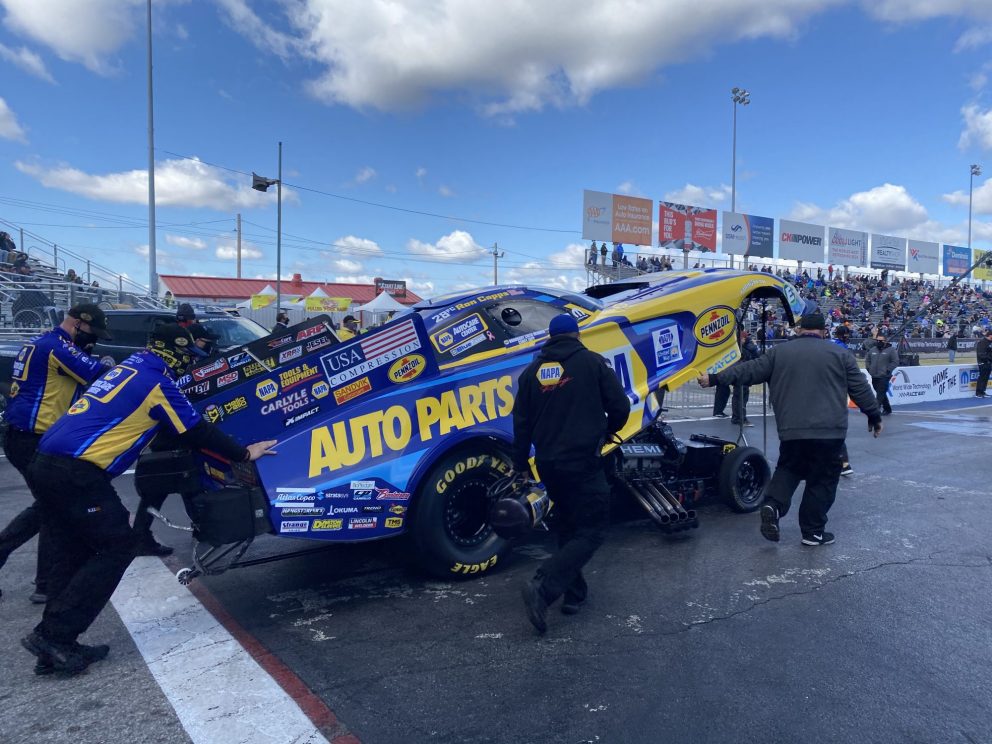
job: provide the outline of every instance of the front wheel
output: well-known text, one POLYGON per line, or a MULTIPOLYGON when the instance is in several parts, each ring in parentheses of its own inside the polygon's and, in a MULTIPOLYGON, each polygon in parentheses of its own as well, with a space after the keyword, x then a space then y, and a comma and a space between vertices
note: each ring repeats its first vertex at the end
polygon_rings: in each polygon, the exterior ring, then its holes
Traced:
POLYGON ((761 451, 753 447, 737 447, 724 456, 718 478, 718 493, 729 505, 733 510, 742 513, 752 512, 759 508, 764 498, 765 490, 770 479, 770 468, 761 451))
POLYGON ((412 515, 411 534, 416 560, 429 573, 440 578, 454 579, 474 577, 489 572, 509 551, 509 542, 495 534, 489 520, 489 512, 494 500, 488 494, 489 488, 511 470, 510 460, 494 448, 479 447, 461 449, 446 456, 434 466, 421 486, 412 515))

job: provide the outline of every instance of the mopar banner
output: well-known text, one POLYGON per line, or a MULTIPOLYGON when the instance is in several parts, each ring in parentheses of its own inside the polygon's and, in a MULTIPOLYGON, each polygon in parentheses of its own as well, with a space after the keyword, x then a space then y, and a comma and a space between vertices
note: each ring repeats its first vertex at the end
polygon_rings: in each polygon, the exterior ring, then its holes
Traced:
POLYGON ((877 234, 871 234, 871 252, 870 267, 872 268, 902 271, 906 270, 906 253, 907 239, 877 234))
POLYGON ((805 261, 824 262, 824 236, 825 228, 821 226, 787 220, 779 220, 779 258, 805 261))
POLYGON ((659 212, 659 247, 674 248, 686 251, 693 250, 716 252, 717 217, 716 210, 660 201, 659 212))
POLYGON ((939 269, 939 259, 940 255, 939 244, 930 242, 915 240, 908 240, 908 257, 907 270, 911 272, 937 274, 939 269))
POLYGON ((974 396, 978 373, 977 365, 943 365, 939 366, 898 367, 891 376, 888 393, 891 403, 895 405, 957 399, 974 396))
POLYGON ((971 265, 971 253, 967 247, 954 246, 945 244, 943 247, 943 276, 950 277, 962 276, 967 272, 971 265))
POLYGON ((582 239, 604 241, 637 245, 652 245, 652 201, 642 198, 584 190, 582 239))
POLYGON ((722 252, 727 254, 740 255, 751 257, 773 258, 774 249, 774 220, 770 218, 724 211, 722 215, 723 224, 722 241, 722 252))
POLYGON ((849 230, 837 228, 829 228, 828 261, 833 264, 838 264, 844 266, 866 266, 868 255, 868 236, 867 232, 849 230))
MULTIPOLYGON (((976 267, 972 274, 973 279, 983 281, 992 281, 992 269, 984 263, 976 267)), ((988 252, 982 249, 973 249, 972 260, 972 264, 976 263, 986 255, 992 256, 992 252, 988 252)))

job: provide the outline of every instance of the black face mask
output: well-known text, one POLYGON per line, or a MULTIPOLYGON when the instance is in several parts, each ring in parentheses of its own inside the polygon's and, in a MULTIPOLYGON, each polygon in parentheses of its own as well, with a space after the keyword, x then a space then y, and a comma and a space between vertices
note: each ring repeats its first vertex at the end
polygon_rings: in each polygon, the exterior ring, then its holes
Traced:
POLYGON ((83 331, 80 326, 77 326, 75 334, 74 343, 79 347, 85 349, 86 347, 94 345, 99 339, 97 335, 92 333, 83 331))

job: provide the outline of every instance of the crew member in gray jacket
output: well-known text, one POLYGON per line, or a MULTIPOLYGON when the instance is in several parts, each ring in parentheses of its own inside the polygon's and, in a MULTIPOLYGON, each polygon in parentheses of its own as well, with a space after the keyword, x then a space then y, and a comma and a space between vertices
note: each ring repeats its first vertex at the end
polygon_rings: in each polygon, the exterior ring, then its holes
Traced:
POLYGON ((872 379, 872 386, 875 392, 878 404, 882 411, 882 415, 888 415, 892 413, 892 408, 887 396, 888 387, 892 373, 899 364, 899 358, 897 350, 889 343, 883 333, 876 334, 874 347, 869 349, 866 356, 866 368, 872 379))
POLYGON ((825 321, 820 313, 802 317, 797 336, 788 342, 771 348, 766 354, 752 361, 738 364, 717 374, 705 374, 698 378, 699 386, 740 383, 750 385, 768 382, 780 443, 779 457, 761 512, 761 534, 768 540, 779 541, 779 518, 788 513, 793 495, 800 481, 805 480, 806 484, 798 516, 803 545, 816 546, 834 543, 834 535, 824 530, 828 512, 834 501, 840 473, 837 465, 848 427, 848 394, 868 418, 869 429, 876 437, 883 431, 878 402, 851 354, 824 338, 825 321))

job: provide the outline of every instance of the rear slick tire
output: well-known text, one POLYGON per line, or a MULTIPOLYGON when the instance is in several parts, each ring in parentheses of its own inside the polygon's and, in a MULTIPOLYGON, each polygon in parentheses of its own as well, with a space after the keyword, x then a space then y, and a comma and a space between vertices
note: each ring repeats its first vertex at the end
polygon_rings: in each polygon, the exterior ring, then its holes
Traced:
POLYGON ((410 535, 415 559, 422 569, 435 577, 451 580, 474 578, 490 572, 509 552, 510 542, 496 535, 489 521, 489 513, 493 500, 488 495, 489 488, 511 470, 511 464, 507 457, 494 448, 466 447, 444 456, 431 470, 421 485, 413 510, 410 535))

